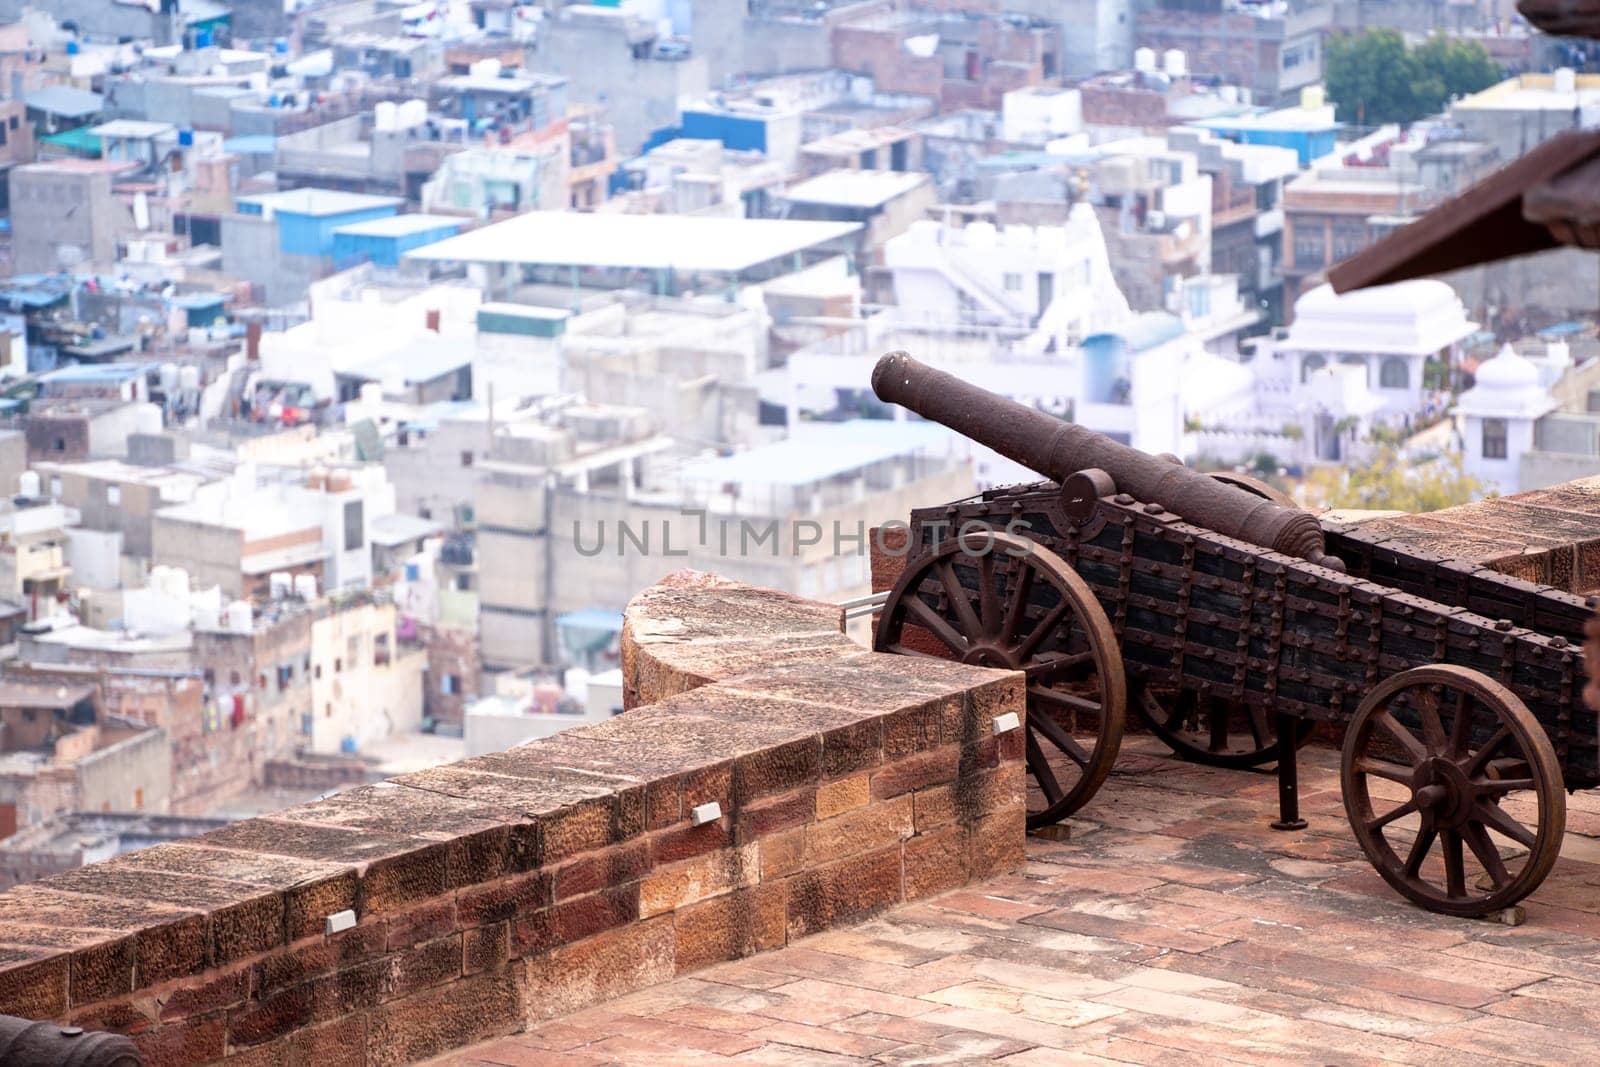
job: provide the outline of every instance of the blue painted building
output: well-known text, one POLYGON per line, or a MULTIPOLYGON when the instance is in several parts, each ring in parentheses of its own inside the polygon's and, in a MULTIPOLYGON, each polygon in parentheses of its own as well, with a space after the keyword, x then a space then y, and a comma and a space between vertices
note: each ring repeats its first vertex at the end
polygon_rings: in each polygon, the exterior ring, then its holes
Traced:
POLYGON ((1211 131, 1222 138, 1242 144, 1288 148, 1296 151, 1300 165, 1305 168, 1314 160, 1334 152, 1337 147, 1337 134, 1342 124, 1335 120, 1333 105, 1296 107, 1198 120, 1188 124, 1211 131))
POLYGON ((388 267, 398 266, 405 252, 431 244, 457 234, 465 221, 459 217, 422 214, 408 214, 391 216, 339 226, 333 233, 332 255, 337 270, 363 262, 388 267))
POLYGON ((240 214, 269 217, 277 223, 279 253, 317 257, 334 256, 335 231, 346 226, 396 216, 403 202, 400 198, 353 193, 334 190, 308 188, 239 198, 236 208, 240 214))

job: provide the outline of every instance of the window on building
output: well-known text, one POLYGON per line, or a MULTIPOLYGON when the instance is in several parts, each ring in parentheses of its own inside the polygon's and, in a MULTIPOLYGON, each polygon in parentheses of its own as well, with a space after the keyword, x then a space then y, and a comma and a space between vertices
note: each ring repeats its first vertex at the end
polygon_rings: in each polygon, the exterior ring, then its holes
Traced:
POLYGON ((1020 292, 1023 287, 1023 279, 1022 274, 1014 272, 1008 272, 1003 274, 1003 286, 1006 292, 1020 292))
POLYGON ((1409 387, 1409 367, 1407 361, 1398 357, 1392 357, 1384 360, 1380 367, 1380 387, 1392 389, 1403 389, 1409 387))
POLYGON ((135 787, 133 803, 134 810, 142 810, 144 806, 144 796, 142 787, 135 787))
POLYGON ((1341 261, 1356 254, 1366 247, 1369 242, 1369 236, 1365 221, 1358 219, 1340 219, 1333 223, 1333 257, 1335 261, 1341 261))
POLYGON ((470 591, 471 587, 471 578, 469 574, 465 573, 461 573, 456 576, 456 588, 461 591, 470 591))
POLYGON ((1305 357, 1302 363, 1300 379, 1302 383, 1307 382, 1312 374, 1326 366, 1326 358, 1320 354, 1315 353, 1305 357))
POLYGON ((469 467, 473 465, 474 459, 474 455, 472 451, 468 450, 461 451, 460 462, 462 467, 469 467))
POLYGON ((318 680, 322 678, 323 670, 322 672, 322 667, 319 663, 313 670, 314 678, 318 680))
POLYGON ((121 499, 120 487, 115 485, 108 485, 106 489, 106 501, 109 506, 116 507, 120 505, 121 499))
POLYGON ((1326 252, 1326 235, 1321 225, 1315 223, 1312 227, 1304 229, 1297 226, 1294 233, 1294 261, 1297 268, 1313 270, 1320 269, 1327 265, 1326 252))
POLYGON ((1507 420, 1500 418, 1487 418, 1483 420, 1482 439, 1482 454, 1485 459, 1506 459, 1508 454, 1507 420))
POLYGON ((344 506, 344 550, 349 551, 360 550, 365 544, 364 521, 364 502, 358 499, 346 502, 344 506))
POLYGON ((239 671, 235 670, 230 673, 230 684, 236 687, 240 685, 241 681, 241 676, 239 671))
POLYGON ((342 658, 336 657, 334 661, 334 671, 336 674, 342 672, 342 658))
POLYGON ((456 695, 459 691, 459 679, 456 675, 450 674, 443 674, 440 679, 440 693, 443 695, 456 695))

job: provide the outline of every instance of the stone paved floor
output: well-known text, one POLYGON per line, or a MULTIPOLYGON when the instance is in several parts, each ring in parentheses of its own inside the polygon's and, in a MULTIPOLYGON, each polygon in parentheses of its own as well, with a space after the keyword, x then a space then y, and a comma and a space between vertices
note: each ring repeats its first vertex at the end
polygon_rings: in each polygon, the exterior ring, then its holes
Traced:
POLYGON ((494 1065, 691 1064, 1146 1064, 1579 1063, 1600 1061, 1600 793, 1573 796, 1563 860, 1527 906, 1523 926, 1438 917, 1401 902, 1374 874, 1350 838, 1337 790, 1335 752, 1310 748, 1302 755, 1307 833, 1281 834, 1269 829, 1276 788, 1270 775, 1211 770, 1173 761, 1150 739, 1131 738, 1115 776, 1061 841, 1031 838, 1025 870, 973 888, 894 910, 856 927, 812 937, 780 951, 714 968, 439 1060, 455 1067, 494 1065))

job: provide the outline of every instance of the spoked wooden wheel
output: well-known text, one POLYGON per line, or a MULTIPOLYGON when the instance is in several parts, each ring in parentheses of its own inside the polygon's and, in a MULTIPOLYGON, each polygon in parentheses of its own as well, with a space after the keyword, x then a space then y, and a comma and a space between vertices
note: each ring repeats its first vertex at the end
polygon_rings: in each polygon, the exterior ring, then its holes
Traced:
MULTIPOLYGON (((1277 759, 1277 739, 1272 717, 1262 708, 1187 689, 1177 690, 1165 687, 1139 684, 1135 689, 1133 707, 1145 722, 1180 758, 1201 764, 1234 769, 1253 768, 1277 759)), ((1296 748, 1306 744, 1315 729, 1314 721, 1296 719, 1296 748)))
POLYGON ((1536 889, 1555 864, 1565 826, 1565 794, 1557 758, 1548 738, 1521 700, 1506 687, 1468 668, 1450 664, 1415 668, 1384 681, 1365 698, 1348 729, 1342 760, 1342 784, 1346 810, 1359 844, 1381 876, 1400 893, 1430 910, 1456 915, 1481 915, 1509 906, 1536 889))
POLYGON ((1114 630, 1088 585, 1057 554, 1025 538, 994 531, 954 538, 909 564, 886 601, 874 641, 877 651, 955 659, 969 664, 1024 671, 1027 676, 1026 764, 1032 777, 1026 825, 1031 829, 1054 823, 1080 808, 1101 786, 1113 766, 1121 740, 1126 706, 1126 681, 1114 630))

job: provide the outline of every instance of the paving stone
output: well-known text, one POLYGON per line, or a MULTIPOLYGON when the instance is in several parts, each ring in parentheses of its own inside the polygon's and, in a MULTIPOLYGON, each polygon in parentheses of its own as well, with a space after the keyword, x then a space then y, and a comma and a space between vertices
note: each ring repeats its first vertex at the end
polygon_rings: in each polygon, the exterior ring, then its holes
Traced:
MULTIPOLYGON (((852 926, 790 941, 789 947, 707 969, 446 1057, 446 1065, 749 1063, 753 1064, 1149 1064, 1158 1067, 1414 1064, 1432 1066, 1600 1062, 1600 862, 1600 794, 1575 794, 1572 809, 1596 817, 1592 826, 1579 818, 1553 876, 1527 903, 1527 924, 1516 928, 1434 915, 1399 899, 1373 872, 1350 839, 1337 789, 1337 753, 1307 748, 1302 780, 1311 830, 1294 835, 1269 830, 1277 796, 1272 776, 1215 770, 1172 760, 1151 738, 1134 735, 1104 794, 1073 820, 1066 840, 1027 837, 1025 866, 971 886, 877 912, 852 926)), ((749 865, 748 879, 786 876, 776 845, 749 865)), ((856 804, 858 785, 829 787, 825 804, 856 804)), ((243 882, 216 857, 200 874, 243 882)), ((812 887, 819 906, 846 888, 812 887)), ((927 676, 930 710, 937 707, 938 677, 927 676)), ((869 808, 849 807, 834 820, 862 818, 869 808)))

